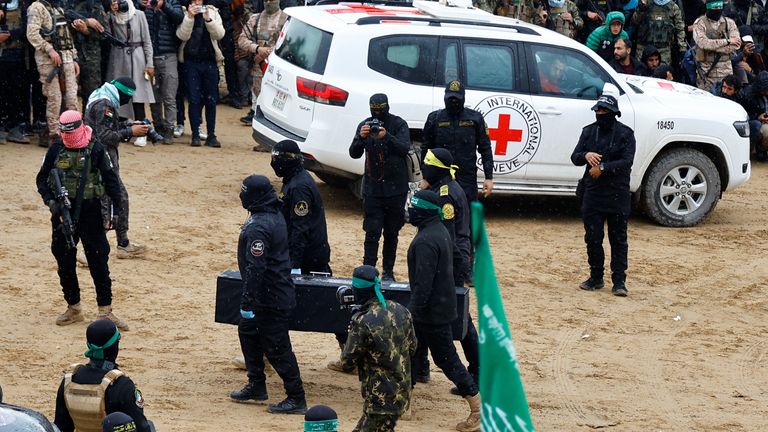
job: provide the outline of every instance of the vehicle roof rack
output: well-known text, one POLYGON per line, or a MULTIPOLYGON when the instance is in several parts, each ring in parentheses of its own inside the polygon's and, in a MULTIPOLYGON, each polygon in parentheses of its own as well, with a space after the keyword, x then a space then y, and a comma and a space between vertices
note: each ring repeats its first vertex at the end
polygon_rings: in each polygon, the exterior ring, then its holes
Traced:
MULTIPOLYGON (((368 16, 360 18, 355 23, 359 25, 378 24, 384 21, 398 21, 425 22, 432 26, 440 26, 443 24, 450 24, 469 25, 499 28, 512 29, 522 34, 539 36, 541 34, 530 28, 511 24, 507 24, 496 22, 473 20, 444 18, 435 17, 403 16, 368 16)), ((320 0, 323 1, 336 1, 334 0, 320 0)))

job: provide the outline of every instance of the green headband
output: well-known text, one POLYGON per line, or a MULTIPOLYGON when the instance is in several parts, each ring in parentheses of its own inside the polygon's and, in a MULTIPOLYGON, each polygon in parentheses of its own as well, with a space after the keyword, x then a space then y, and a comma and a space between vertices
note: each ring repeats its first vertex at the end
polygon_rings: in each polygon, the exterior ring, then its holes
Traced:
POLYGON ((338 419, 330 419, 332 420, 314 421, 304 421, 304 432, 333 432, 338 430, 338 419))
POLYGON ((413 196, 410 201, 413 206, 421 209, 430 210, 436 210, 439 215, 441 219, 445 219, 445 217, 441 207, 423 199, 418 198, 415 196, 413 196))
POLYGON ((706 8, 707 10, 714 9, 723 9, 724 4, 725 3, 721 0, 717 1, 711 1, 706 3, 706 8))
POLYGON ((380 279, 377 277, 375 277, 374 282, 364 279, 353 276, 352 279, 352 285, 354 288, 363 289, 373 287, 376 295, 385 310, 387 309, 387 305, 380 288, 380 279))
POLYGON ((116 80, 112 80, 110 83, 115 86, 118 90, 127 95, 132 97, 135 93, 136 90, 128 87, 116 80))
POLYGON ((87 342, 88 350, 84 352, 84 356, 88 358, 99 360, 104 360, 104 350, 110 347, 120 339, 120 332, 116 327, 115 333, 104 345, 100 346, 95 345, 87 342))

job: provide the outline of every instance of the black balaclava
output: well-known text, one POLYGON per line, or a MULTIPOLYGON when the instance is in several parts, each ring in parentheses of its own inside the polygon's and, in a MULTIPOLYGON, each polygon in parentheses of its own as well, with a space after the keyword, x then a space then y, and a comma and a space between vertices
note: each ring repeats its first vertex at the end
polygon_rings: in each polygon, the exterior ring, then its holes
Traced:
POLYGON ((428 190, 420 190, 412 197, 408 208, 409 222, 413 225, 419 228, 428 222, 442 217, 441 211, 439 205, 439 197, 435 192, 428 190))
POLYGON ((389 113, 389 109, 388 98, 386 94, 378 93, 371 96, 369 100, 369 105, 371 116, 372 117, 382 121, 386 119, 389 113))
POLYGON ((120 101, 120 106, 125 105, 130 102, 134 94, 136 89, 136 85, 134 81, 129 77, 121 77, 116 79, 111 82, 117 88, 120 101))
POLYGON ((244 179, 241 185, 240 199, 243 207, 250 211, 262 206, 277 203, 277 196, 270 182, 267 177, 260 175, 250 175, 244 179))
POLYGON ((273 149, 272 152, 271 166, 278 177, 284 177, 291 174, 300 167, 302 166, 302 155, 297 143, 291 140, 283 140, 276 144, 273 149))
POLYGON ((87 327, 86 334, 88 350, 83 354, 87 357, 93 360, 106 360, 114 363, 118 355, 119 347, 120 334, 116 326, 112 321, 105 319, 101 319, 93 322, 87 327))
POLYGON ((304 431, 309 431, 338 432, 338 417, 336 412, 330 407, 323 405, 317 405, 308 409, 305 414, 304 423, 304 431))
POLYGON ((354 269, 352 279, 353 290, 355 295, 355 299, 356 303, 362 305, 372 298, 377 295, 376 291, 376 287, 378 284, 380 292, 380 289, 379 271, 374 266, 368 265, 364 265, 354 269))
POLYGON ((442 163, 443 167, 432 164, 429 156, 426 157, 423 165, 422 172, 423 177, 431 186, 436 184, 445 177, 451 174, 451 166, 453 163, 453 157, 449 150, 442 148, 437 148, 428 150, 438 162, 442 163))
POLYGON ((452 115, 457 115, 461 113, 464 107, 465 97, 465 91, 464 87, 460 81, 454 80, 447 84, 445 91, 444 100, 446 110, 452 115))
POLYGON ((719 21, 722 16, 722 9, 709 9, 711 10, 707 10, 705 14, 710 20, 715 21, 719 21))
POLYGON ((599 128, 604 129, 610 129, 614 126, 617 121, 617 114, 609 112, 603 114, 595 113, 596 121, 599 128))
POLYGON ((111 413, 105 417, 102 423, 102 432, 125 432, 137 430, 134 420, 128 415, 122 412, 118 411, 111 413))

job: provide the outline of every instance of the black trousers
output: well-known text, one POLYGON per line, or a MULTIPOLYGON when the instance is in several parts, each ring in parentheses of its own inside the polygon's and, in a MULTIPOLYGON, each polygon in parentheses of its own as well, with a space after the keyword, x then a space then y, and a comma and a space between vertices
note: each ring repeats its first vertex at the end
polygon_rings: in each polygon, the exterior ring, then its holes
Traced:
MULTIPOLYGON (((477 385, 479 374, 479 347, 478 334, 473 322, 471 315, 469 315, 467 332, 464 338, 460 341, 465 357, 469 363, 467 369, 473 380, 477 385)), ((429 369, 430 365, 428 357, 428 351, 427 346, 419 345, 412 361, 412 368, 414 376, 428 377, 430 374, 429 369)))
MULTIPOLYGON (((414 327, 418 343, 418 349, 428 348, 436 365, 440 368, 449 380, 451 380, 458 389, 461 396, 474 395, 478 394, 478 388, 471 375, 461 361, 457 353, 453 343, 452 332, 450 323, 441 325, 432 325, 421 323, 414 323, 414 327)), ((415 374, 412 374, 412 381, 415 385, 415 374)))
POLYGON ((239 340, 244 357, 249 381, 262 387, 266 392, 263 356, 266 356, 270 363, 283 381, 285 390, 288 397, 297 400, 305 400, 305 394, 296 358, 292 350, 288 329, 288 319, 291 311, 286 312, 266 310, 254 310, 255 318, 251 319, 241 319, 238 328, 239 340))
POLYGON ((29 112, 29 92, 30 88, 23 60, 20 62, 4 62, 0 61, 0 127, 4 127, 9 130, 17 126, 25 121, 23 105, 27 106, 26 111, 29 112))
POLYGON ((379 240, 383 234, 384 239, 382 248, 383 264, 383 271, 391 273, 395 264, 399 232, 405 222, 405 202, 407 194, 402 194, 389 197, 364 197, 364 217, 363 228, 365 233, 363 265, 376 266, 378 255, 379 240))
MULTIPOLYGON (((73 236, 75 243, 82 242, 91 275, 95 286, 97 297, 97 305, 102 306, 111 305, 112 297, 111 282, 108 263, 110 249, 102 223, 99 199, 92 199, 83 201, 79 221, 73 236)), ((80 292, 76 269, 76 248, 68 249, 65 237, 59 227, 61 223, 58 216, 52 216, 52 239, 51 250, 57 262, 59 279, 65 299, 70 306, 80 302, 80 292)))
POLYGON ((628 250, 627 231, 628 215, 620 213, 610 213, 591 208, 583 207, 582 216, 585 229, 585 239, 591 278, 602 278, 604 273, 604 251, 603 247, 604 227, 607 221, 609 242, 611 247, 611 264, 612 280, 614 284, 625 281, 628 264, 628 250))
POLYGON ((239 82, 237 72, 237 63, 234 56, 235 50, 235 43, 233 35, 233 30, 230 25, 230 28, 226 29, 224 37, 219 42, 224 60, 224 66, 226 85, 229 96, 232 97, 239 95, 239 82))

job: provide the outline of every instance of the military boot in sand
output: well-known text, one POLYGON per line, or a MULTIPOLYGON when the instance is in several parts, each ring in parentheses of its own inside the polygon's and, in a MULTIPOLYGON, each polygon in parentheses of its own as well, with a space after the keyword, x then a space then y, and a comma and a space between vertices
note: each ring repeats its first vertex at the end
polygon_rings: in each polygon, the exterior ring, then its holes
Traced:
POLYGON ((480 431, 480 396, 479 393, 473 396, 466 396, 464 397, 470 407, 470 413, 467 419, 457 424, 456 430, 462 432, 473 432, 480 431))
POLYGON ((82 307, 80 303, 78 303, 73 305, 69 305, 66 311, 57 317, 56 321, 56 325, 63 326, 83 321, 84 317, 82 313, 82 307))
POLYGON ((98 306, 98 312, 97 319, 106 319, 111 321, 122 331, 129 331, 130 329, 129 325, 123 320, 116 316, 112 311, 111 305, 109 306, 98 306))
MULTIPOLYGON (((348 368, 344 368, 340 359, 329 362, 326 367, 331 370, 348 374, 357 374, 357 370, 356 367, 348 368)), ((340 350, 343 351, 344 347, 344 343, 339 343, 340 350)))

